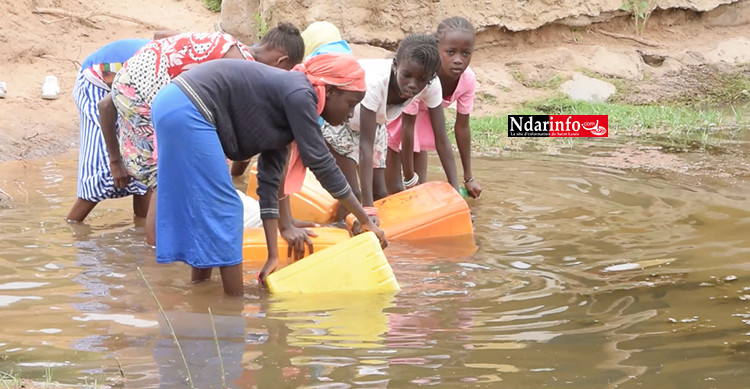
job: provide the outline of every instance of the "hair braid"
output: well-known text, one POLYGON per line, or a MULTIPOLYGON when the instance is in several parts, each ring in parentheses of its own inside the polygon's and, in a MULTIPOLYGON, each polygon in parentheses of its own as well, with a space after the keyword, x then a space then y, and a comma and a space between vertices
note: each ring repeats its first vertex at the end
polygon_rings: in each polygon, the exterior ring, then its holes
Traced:
POLYGON ((438 50, 438 39, 433 35, 419 33, 407 35, 399 45, 396 54, 396 61, 403 64, 403 61, 408 60, 423 66, 425 73, 429 75, 436 75, 440 67, 441 62, 438 50))
POLYGON ((269 30, 261 39, 260 44, 273 49, 281 49, 286 51, 289 57, 289 61, 293 64, 301 63, 304 55, 304 42, 299 30, 292 23, 281 22, 275 27, 269 30))
POLYGON ((458 16, 454 16, 445 19, 438 25, 436 35, 441 40, 445 33, 449 31, 465 31, 473 35, 475 34, 475 30, 472 24, 466 19, 462 17, 458 16))

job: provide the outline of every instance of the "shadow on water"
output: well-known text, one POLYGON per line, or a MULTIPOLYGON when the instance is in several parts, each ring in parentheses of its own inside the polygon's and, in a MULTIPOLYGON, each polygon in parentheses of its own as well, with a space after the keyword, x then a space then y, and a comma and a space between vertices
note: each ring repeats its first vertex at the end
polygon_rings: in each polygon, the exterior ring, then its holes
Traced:
MULTIPOLYGON (((403 290, 396 295, 268 296, 249 280, 242 300, 223 297, 218 281, 191 286, 186 265, 156 266, 151 248, 144 245, 142 221, 133 222, 127 199, 103 202, 84 225, 69 225, 62 220, 75 195, 75 156, 55 161, 38 161, 0 166, 0 188, 12 197, 0 210, 0 313, 3 317, 0 371, 22 370, 24 376, 40 380, 51 369, 54 381, 73 384, 97 381, 128 388, 186 388, 188 370, 196 388, 221 388, 221 367, 229 387, 398 388, 426 386, 495 388, 500 387, 529 388, 564 386, 587 388, 743 388, 747 386, 750 325, 750 237, 750 204, 747 177, 734 173, 734 179, 654 169, 622 167, 585 161, 616 150, 592 147, 581 152, 551 156, 519 154, 500 159, 478 159, 474 171, 486 190, 479 201, 469 200, 474 217, 475 241, 445 240, 416 245, 395 241, 386 252, 403 290), (187 370, 164 319, 137 271, 141 267, 174 327, 187 362, 187 370), (217 334, 215 339, 207 309, 211 309, 217 334)), ((247 279, 252 280, 258 269, 248 268, 247 279)))

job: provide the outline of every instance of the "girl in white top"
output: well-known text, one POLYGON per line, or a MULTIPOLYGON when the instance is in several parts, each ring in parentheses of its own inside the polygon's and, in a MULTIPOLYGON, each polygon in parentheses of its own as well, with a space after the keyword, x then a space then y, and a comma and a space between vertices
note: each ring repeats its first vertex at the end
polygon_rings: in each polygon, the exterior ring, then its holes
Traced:
MULTIPOLYGON (((440 64, 436 37, 425 34, 410 34, 399 44, 395 59, 361 60, 360 64, 365 69, 367 89, 365 97, 354 111, 354 115, 347 125, 336 127, 325 124, 322 129, 324 137, 333 151, 339 166, 356 194, 360 195, 362 205, 372 207, 374 201, 387 195, 385 180, 387 140, 386 124, 399 118, 404 109, 417 98, 424 102, 434 114, 433 126, 445 128, 445 124, 442 103, 442 90, 437 74, 440 64), (359 172, 359 184, 356 180, 359 172)), ((458 186, 454 156, 444 129, 444 139, 436 139, 436 143, 447 147, 436 147, 448 180, 457 190, 458 186)), ((397 173, 400 180, 401 175, 399 162, 397 173)), ((340 212, 339 219, 345 216, 340 212)))

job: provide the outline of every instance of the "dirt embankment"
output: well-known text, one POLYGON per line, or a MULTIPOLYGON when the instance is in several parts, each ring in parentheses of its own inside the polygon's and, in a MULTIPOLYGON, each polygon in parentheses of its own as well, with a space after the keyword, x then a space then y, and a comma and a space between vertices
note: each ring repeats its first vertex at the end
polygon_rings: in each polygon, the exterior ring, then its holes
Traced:
POLYGON ((345 38, 357 43, 354 53, 361 57, 383 57, 408 32, 433 30, 442 17, 463 14, 479 27, 476 52, 471 65, 478 75, 479 91, 476 114, 497 114, 512 111, 519 103, 556 94, 556 85, 580 71, 625 80, 630 84, 629 101, 637 103, 659 101, 693 93, 698 75, 721 72, 749 72, 741 64, 750 62, 750 0, 673 0, 656 2, 642 35, 635 35, 633 18, 621 10, 622 0, 533 0, 518 8, 515 1, 416 0, 404 3, 388 0, 376 3, 358 0, 346 3, 327 0, 294 1, 290 0, 224 0, 223 16, 207 11, 198 0, 98 0, 95 4, 78 0, 23 0, 0 3, 0 11, 7 17, 0 21, 0 80, 8 84, 8 96, 0 101, 0 160, 22 159, 47 155, 76 146, 78 141, 77 111, 71 97, 73 83, 80 61, 97 48, 115 39, 152 36, 155 27, 164 27, 185 31, 213 31, 218 26, 251 42, 254 24, 260 21, 272 25, 280 20, 290 20, 302 28, 314 20, 328 19, 339 25, 345 38), (40 88, 46 74, 57 75, 62 90, 61 97, 53 101, 41 100, 40 88))
POLYGON ((713 77, 711 73, 750 75, 750 69, 736 67, 750 61, 750 0, 530 0, 519 3, 515 0, 492 0, 476 1, 448 0, 383 1, 353 0, 345 3, 326 0, 224 0, 220 24, 223 30, 252 41, 257 34, 257 24, 273 25, 283 19, 303 27, 317 20, 329 20, 338 26, 347 40, 359 44, 354 53, 365 56, 383 56, 391 53, 365 48, 372 46, 393 50, 406 33, 433 30, 445 16, 459 15, 468 18, 477 28, 477 49, 471 65, 478 75, 480 98, 477 113, 489 114, 508 111, 520 103, 556 93, 557 86, 577 72, 593 73, 603 78, 616 78, 629 89, 617 96, 618 100, 637 104, 681 100, 693 102, 705 97, 694 93, 694 89, 711 89, 732 77, 713 77))
POLYGON ((329 20, 339 26, 345 39, 358 43, 354 54, 365 56, 388 56, 390 51, 367 49, 372 46, 393 50, 403 35, 411 32, 430 31, 446 16, 459 15, 467 17, 477 28, 477 50, 471 64, 478 76, 480 100, 476 113, 491 114, 511 110, 520 103, 557 94, 557 86, 578 72, 594 74, 603 79, 616 79, 622 90, 617 100, 637 104, 677 101, 694 102, 706 97, 695 91, 714 89, 732 78, 723 75, 750 76, 750 68, 741 66, 750 62, 750 0, 651 0, 646 2, 626 0, 529 0, 520 5, 514 0, 477 1, 439 0, 402 2, 388 1, 375 2, 356 0, 345 4, 323 0, 298 1, 284 0, 224 0, 220 24, 222 29, 249 40, 253 40, 257 32, 256 24, 272 25, 284 19, 303 27, 316 20, 329 20))
POLYGON ((72 98, 72 87, 81 62, 89 54, 110 41, 127 38, 151 38, 155 27, 165 27, 187 31, 195 30, 212 31, 217 15, 207 11, 198 0, 177 1, 173 0, 98 0, 94 3, 75 0, 21 0, 13 2, 7 1, 0 2, 0 14, 5 15, 0 23, 0 81, 6 81, 8 91, 6 99, 0 99, 0 161, 38 157, 76 147, 78 143, 78 113, 72 98), (41 87, 46 75, 57 75, 62 95, 56 100, 41 100, 41 87))
POLYGON ((444 17, 456 15, 467 17, 481 31, 501 29, 514 32, 531 31, 550 24, 559 24, 579 27, 607 21, 630 14, 625 9, 635 9, 637 13, 645 14, 654 10, 664 10, 681 9, 699 12, 711 11, 722 5, 738 2, 735 0, 651 0, 645 1, 623 0, 529 0, 521 2, 514 0, 483 0, 475 1, 453 0, 418 0, 406 1, 388 0, 375 2, 368 0, 352 0, 345 2, 326 0, 223 0, 221 24, 224 29, 241 37, 252 39, 254 26, 258 22, 272 25, 283 19, 303 27, 317 20, 327 20, 337 25, 350 42, 392 47, 407 33, 418 31, 431 31, 444 17))

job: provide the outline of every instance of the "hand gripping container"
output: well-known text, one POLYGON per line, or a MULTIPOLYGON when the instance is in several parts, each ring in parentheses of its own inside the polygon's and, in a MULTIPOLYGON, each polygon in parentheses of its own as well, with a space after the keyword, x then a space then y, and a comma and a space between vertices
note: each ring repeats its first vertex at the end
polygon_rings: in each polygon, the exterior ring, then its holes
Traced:
MULTIPOLYGON (((264 230, 263 228, 250 228, 244 230, 243 245, 243 263, 262 266, 266 260, 268 253, 264 230)), ((315 227, 310 229, 318 235, 317 237, 311 237, 314 253, 351 239, 348 231, 343 229, 328 227, 315 227)), ((286 241, 278 233, 277 240, 279 259, 279 266, 284 266, 288 265, 287 255, 288 245, 286 241)), ((309 255, 309 250, 305 244, 305 256, 309 255)))
POLYGON ((400 287, 386 258, 375 234, 371 232, 366 232, 334 246, 320 251, 275 272, 268 276, 267 283, 269 290, 273 293, 323 293, 346 292, 392 292, 399 291, 400 287))
MULTIPOLYGON (((328 224, 333 222, 337 209, 338 201, 331 196, 322 186, 317 180, 312 172, 308 168, 302 189, 298 192, 290 195, 292 217, 321 224, 328 224)), ((257 200, 257 162, 251 166, 248 181, 247 195, 257 200)))

